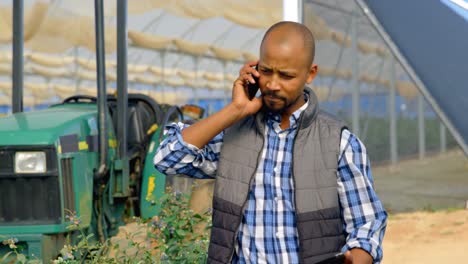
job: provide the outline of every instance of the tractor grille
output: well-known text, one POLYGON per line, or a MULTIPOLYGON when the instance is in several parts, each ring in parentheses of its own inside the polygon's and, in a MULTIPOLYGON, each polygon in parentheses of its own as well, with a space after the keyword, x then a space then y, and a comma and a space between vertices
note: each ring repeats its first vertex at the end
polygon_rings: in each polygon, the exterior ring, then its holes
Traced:
POLYGON ((72 212, 76 211, 75 210, 75 203, 73 187, 73 179, 72 177, 73 175, 72 158, 64 158, 59 162, 61 162, 62 182, 63 186, 64 200, 64 208, 72 212))
POLYGON ((0 225, 44 224, 52 224, 61 222, 61 212, 59 182, 57 166, 57 155, 53 146, 21 147, 0 147, 0 225), (46 173, 36 174, 14 174, 14 159, 16 151, 44 151, 46 155, 47 170, 46 173))

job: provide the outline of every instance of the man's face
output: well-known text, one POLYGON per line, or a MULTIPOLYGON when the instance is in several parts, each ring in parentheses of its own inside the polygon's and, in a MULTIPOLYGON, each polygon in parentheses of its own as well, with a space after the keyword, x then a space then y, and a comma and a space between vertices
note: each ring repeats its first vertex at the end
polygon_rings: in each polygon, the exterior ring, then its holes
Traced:
POLYGON ((304 104, 303 93, 304 85, 311 82, 316 75, 317 65, 309 66, 304 52, 303 40, 298 37, 290 37, 284 42, 274 40, 275 36, 265 38, 260 51, 260 60, 258 66, 258 70, 260 74, 259 84, 262 95, 263 104, 269 111, 282 114, 287 113, 291 114, 304 104))

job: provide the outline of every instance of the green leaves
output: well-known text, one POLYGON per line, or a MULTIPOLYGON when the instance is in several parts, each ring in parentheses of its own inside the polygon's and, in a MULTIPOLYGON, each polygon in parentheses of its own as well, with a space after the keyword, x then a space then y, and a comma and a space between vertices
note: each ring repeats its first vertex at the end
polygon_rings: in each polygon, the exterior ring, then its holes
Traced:
MULTIPOLYGON (((211 211, 199 214, 194 213, 189 207, 189 196, 169 190, 160 200, 161 210, 160 214, 145 222, 140 219, 133 219, 138 223, 136 231, 132 229, 122 243, 111 243, 110 239, 101 244, 81 226, 81 222, 73 212, 68 212, 67 220, 70 224, 70 234, 74 233, 76 239, 67 238, 67 242, 56 259, 51 262, 55 264, 79 264, 83 263, 90 264, 107 264, 172 263, 188 263, 206 263, 209 240, 209 231, 211 227, 211 211)), ((11 238, 4 241, 4 245, 10 245, 11 251, 0 259, 0 263, 10 262, 16 259, 14 263, 29 264, 41 264, 40 260, 28 260, 25 255, 18 253, 16 245, 17 240, 11 238)))
POLYGON ((185 237, 187 233, 187 232, 181 229, 177 229, 176 232, 177 235, 181 237, 185 237))
POLYGON ((161 245, 158 249, 159 253, 159 260, 163 263, 201 263, 206 262, 209 241, 207 229, 211 227, 211 211, 204 214, 196 214, 190 209, 188 196, 177 192, 172 192, 169 188, 161 200, 161 212, 157 218, 153 218, 152 225, 153 229, 152 236, 156 240, 156 244, 161 245), (200 231, 196 232, 198 226, 201 226, 200 231))

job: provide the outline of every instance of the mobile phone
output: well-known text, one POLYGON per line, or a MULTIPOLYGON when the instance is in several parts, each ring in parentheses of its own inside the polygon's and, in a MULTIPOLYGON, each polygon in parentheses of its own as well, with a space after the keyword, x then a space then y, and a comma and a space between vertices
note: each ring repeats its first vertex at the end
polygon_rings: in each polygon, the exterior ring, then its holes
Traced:
MULTIPOLYGON (((255 83, 249 83, 247 89, 248 87, 248 95, 250 100, 252 100, 255 96, 257 92, 259 89, 259 78, 254 75, 252 75, 252 76, 255 81, 255 83)), ((257 64, 254 68, 257 70, 257 64)))
POLYGON ((344 254, 340 252, 331 257, 321 261, 316 264, 343 264, 345 260, 345 258, 344 254))

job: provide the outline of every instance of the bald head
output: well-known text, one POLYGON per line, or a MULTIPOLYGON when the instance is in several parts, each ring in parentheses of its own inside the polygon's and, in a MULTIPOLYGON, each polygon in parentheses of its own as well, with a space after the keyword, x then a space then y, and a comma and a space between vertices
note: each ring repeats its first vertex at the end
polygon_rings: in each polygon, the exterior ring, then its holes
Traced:
POLYGON ((268 45, 290 45, 299 40, 301 42, 307 67, 311 66, 313 62, 315 53, 315 41, 312 33, 307 27, 302 24, 294 22, 288 21, 283 21, 275 24, 268 29, 265 34, 262 40, 261 45, 261 50, 264 44, 268 41, 268 45))

